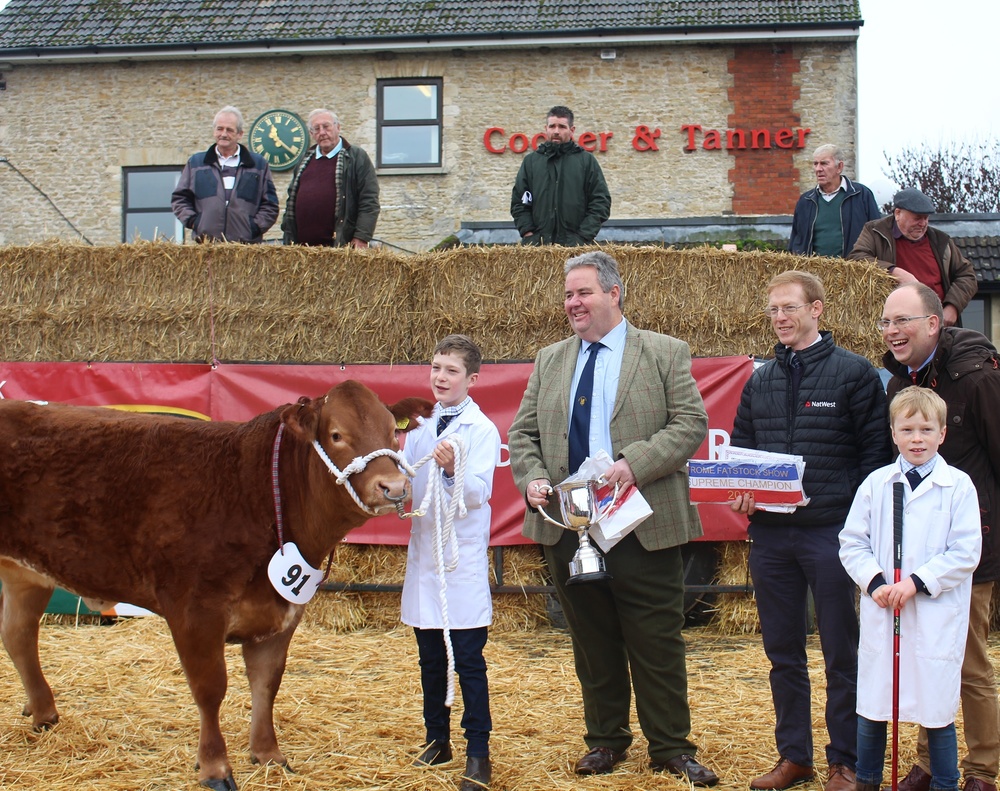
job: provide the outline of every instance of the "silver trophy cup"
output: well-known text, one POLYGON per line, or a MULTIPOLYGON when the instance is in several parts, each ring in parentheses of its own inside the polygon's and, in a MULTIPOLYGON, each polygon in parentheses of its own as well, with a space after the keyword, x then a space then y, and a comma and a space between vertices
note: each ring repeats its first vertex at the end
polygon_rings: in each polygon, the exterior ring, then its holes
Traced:
POLYGON ((560 523, 550 517, 540 507, 538 510, 546 521, 564 528, 576 531, 579 537, 579 547, 569 565, 570 574, 566 585, 596 581, 609 580, 613 577, 606 569, 605 559, 594 547, 589 538, 589 529, 603 519, 617 498, 618 488, 616 484, 615 497, 603 513, 599 512, 597 494, 599 483, 596 479, 560 483, 552 489, 557 496, 564 523, 560 523))

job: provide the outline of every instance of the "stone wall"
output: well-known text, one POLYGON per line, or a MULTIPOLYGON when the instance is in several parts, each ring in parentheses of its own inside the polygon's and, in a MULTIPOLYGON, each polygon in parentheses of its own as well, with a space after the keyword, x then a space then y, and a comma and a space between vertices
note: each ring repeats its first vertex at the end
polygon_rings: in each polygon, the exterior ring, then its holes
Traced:
MULTIPOLYGON (((472 51, 429 54, 391 54, 23 66, 5 72, 7 87, 0 95, 0 170, 0 244, 25 244, 52 238, 79 240, 60 212, 96 245, 121 241, 122 167, 145 165, 182 165, 190 154, 208 147, 214 111, 227 102, 242 108, 248 125, 264 110, 280 107, 305 115, 319 105, 339 112, 345 137, 375 155, 377 78, 437 76, 444 79, 444 167, 434 172, 380 175, 383 210, 375 236, 403 249, 424 250, 456 231, 462 221, 509 220, 510 189, 523 153, 489 153, 483 142, 487 127, 503 127, 502 142, 518 131, 530 136, 542 130, 548 107, 565 103, 577 113, 576 132, 612 133, 605 151, 597 152, 613 196, 612 217, 619 219, 792 212, 794 195, 812 185, 811 151, 823 141, 839 142, 849 154, 847 172, 852 174, 856 135, 856 46, 854 42, 783 44, 784 49, 738 44, 618 47, 614 59, 602 59, 598 49, 472 51), (784 123, 810 129, 803 148, 752 152, 760 167, 774 163, 774 189, 745 191, 735 200, 739 153, 696 146, 688 151, 684 124, 696 124, 707 130, 776 122, 769 111, 777 101, 785 108, 784 123), (752 70, 782 70, 781 78, 762 91, 752 70), (14 171, 14 167, 38 187, 59 210, 14 171)), ((282 205, 290 175, 274 174, 282 205)))

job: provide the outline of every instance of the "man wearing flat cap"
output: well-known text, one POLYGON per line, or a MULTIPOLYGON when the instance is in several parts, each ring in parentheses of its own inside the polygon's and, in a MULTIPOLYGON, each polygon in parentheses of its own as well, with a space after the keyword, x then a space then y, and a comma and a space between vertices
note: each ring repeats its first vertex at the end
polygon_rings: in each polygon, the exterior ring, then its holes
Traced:
POLYGON ((944 308, 944 325, 951 326, 958 324, 961 313, 979 288, 973 267, 947 234, 928 225, 928 216, 936 211, 934 203, 916 188, 907 188, 896 193, 893 199, 893 214, 887 217, 866 223, 848 259, 873 261, 893 275, 900 284, 920 282, 930 287, 942 301, 944 308))

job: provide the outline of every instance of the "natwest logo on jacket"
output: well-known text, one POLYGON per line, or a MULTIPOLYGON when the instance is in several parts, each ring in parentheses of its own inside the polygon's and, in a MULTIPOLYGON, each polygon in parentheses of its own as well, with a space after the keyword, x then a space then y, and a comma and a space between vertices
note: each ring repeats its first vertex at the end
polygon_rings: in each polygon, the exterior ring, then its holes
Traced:
POLYGON ((812 400, 805 402, 805 408, 812 408, 816 407, 821 408, 836 408, 837 404, 835 401, 824 401, 812 400))

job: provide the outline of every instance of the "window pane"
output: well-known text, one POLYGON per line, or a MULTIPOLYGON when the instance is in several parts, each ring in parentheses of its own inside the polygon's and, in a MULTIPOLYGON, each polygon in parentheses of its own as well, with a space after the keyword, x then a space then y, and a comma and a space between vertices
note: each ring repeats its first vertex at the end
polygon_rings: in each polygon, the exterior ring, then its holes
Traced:
POLYGON ((126 213, 125 242, 131 242, 138 238, 145 240, 166 239, 178 242, 183 242, 183 227, 170 211, 158 212, 126 213))
POLYGON ((439 130, 437 126, 403 126, 401 127, 383 127, 380 145, 381 163, 385 166, 424 164, 439 165, 439 130))
POLYGON ((175 188, 179 179, 180 171, 174 170, 165 171, 133 171, 127 173, 127 194, 129 209, 150 208, 161 208, 170 206, 171 194, 175 188))
POLYGON ((988 329, 985 324, 985 302, 981 299, 972 299, 964 310, 961 315, 962 326, 988 336, 989 334, 988 329))
POLYGON ((437 120, 438 107, 437 86, 429 83, 429 85, 403 85, 385 86, 383 90, 383 120, 387 121, 400 120, 437 120))

